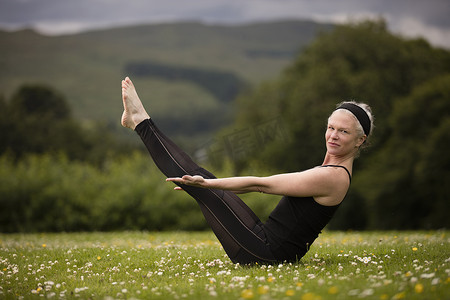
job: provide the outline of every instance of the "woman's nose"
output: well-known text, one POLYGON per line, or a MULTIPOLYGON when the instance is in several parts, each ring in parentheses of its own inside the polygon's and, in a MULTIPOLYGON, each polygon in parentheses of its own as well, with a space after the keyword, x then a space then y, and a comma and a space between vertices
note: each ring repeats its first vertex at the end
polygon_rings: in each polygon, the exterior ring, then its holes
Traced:
POLYGON ((339 136, 337 131, 333 131, 331 135, 331 138, 334 139, 338 139, 339 137, 339 136))

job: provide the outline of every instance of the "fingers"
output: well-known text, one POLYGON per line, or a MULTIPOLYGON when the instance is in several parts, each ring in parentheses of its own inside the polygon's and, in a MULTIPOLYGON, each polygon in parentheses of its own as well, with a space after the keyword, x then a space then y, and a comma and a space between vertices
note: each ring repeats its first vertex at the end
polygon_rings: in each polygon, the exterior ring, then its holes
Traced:
MULTIPOLYGON (((183 183, 183 179, 181 178, 166 178, 166 182, 182 183, 183 183)), ((177 186, 173 188, 175 189, 173 190, 179 191, 183 191, 183 189, 181 187, 177 186)))
POLYGON ((180 178, 181 177, 177 177, 167 178, 166 180, 167 182, 171 182, 188 185, 201 186, 204 181, 204 179, 203 177, 198 175, 193 176, 187 175, 185 175, 180 178))
POLYGON ((180 183, 193 182, 194 180, 195 179, 191 176, 189 175, 185 175, 181 177, 177 177, 167 178, 166 181, 176 182, 180 183))
POLYGON ((166 181, 169 182, 175 182, 182 183, 183 181, 183 179, 178 177, 174 177, 172 178, 166 178, 166 181))
MULTIPOLYGON (((183 179, 181 178, 168 178, 167 177, 166 182, 168 182, 183 183, 183 179)), ((184 191, 181 187, 177 186, 173 188, 175 189, 173 190, 180 191, 184 191)))

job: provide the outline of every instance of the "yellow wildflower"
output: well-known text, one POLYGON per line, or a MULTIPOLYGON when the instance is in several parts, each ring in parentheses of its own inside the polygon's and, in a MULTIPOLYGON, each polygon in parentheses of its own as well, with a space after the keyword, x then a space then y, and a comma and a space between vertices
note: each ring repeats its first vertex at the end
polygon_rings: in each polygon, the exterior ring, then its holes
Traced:
POLYGON ((301 282, 297 282, 296 285, 298 287, 302 287, 303 285, 303 283, 301 282))
POLYGON ((301 300, 322 300, 322 297, 319 295, 317 295, 313 293, 306 293, 302 295, 301 300))
POLYGON ((417 283, 414 288, 415 292, 418 293, 422 293, 424 289, 423 285, 419 283, 417 283))
POLYGON ((97 260, 101 260, 101 257, 99 256, 97 256, 97 260))
POLYGON ((268 293, 269 289, 269 287, 265 285, 263 286, 259 286, 257 289, 257 293, 261 295, 266 294, 268 293))
POLYGON ((269 283, 274 281, 274 277, 268 277, 267 280, 269 283))
POLYGON ((42 246, 44 249, 47 245, 46 244, 42 244, 42 246))
POLYGON ((328 293, 333 295, 338 293, 338 288, 335 286, 333 286, 329 288, 328 293))
POLYGON ((417 251, 419 249, 416 247, 414 247, 413 246, 412 251, 417 251))
POLYGON ((291 289, 288 289, 285 294, 287 295, 285 296, 294 296, 295 295, 295 291, 291 289))
POLYGON ((400 292, 402 293, 398 293, 393 296, 393 299, 396 300, 405 298, 406 295, 405 292, 400 292))
POLYGON ((241 292, 241 297, 245 299, 252 299, 254 296, 253 290, 249 289, 246 289, 241 292))

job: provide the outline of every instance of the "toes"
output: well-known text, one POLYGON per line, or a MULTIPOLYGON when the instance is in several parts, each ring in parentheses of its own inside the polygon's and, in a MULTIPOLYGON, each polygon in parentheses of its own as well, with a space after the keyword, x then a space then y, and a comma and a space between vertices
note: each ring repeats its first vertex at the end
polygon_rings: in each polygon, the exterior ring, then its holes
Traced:
POLYGON ((123 80, 122 81, 122 88, 128 88, 133 87, 133 84, 130 78, 128 77, 127 77, 123 80))

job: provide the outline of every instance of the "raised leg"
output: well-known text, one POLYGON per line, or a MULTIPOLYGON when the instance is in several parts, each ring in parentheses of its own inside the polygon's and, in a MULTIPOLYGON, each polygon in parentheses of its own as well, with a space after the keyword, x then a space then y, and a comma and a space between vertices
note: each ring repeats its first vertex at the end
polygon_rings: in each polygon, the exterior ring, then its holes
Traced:
MULTIPOLYGON (((275 262, 275 258, 269 248, 261 221, 245 203, 234 193, 226 191, 205 189, 189 186, 182 186, 183 189, 197 201, 206 220, 221 243, 225 251, 232 261, 236 263, 246 264, 255 262, 268 263, 275 262)), ((122 83, 122 89, 125 112, 122 117, 122 125, 134 129, 141 138, 158 168, 168 177, 180 177, 184 175, 201 175, 205 178, 216 178, 210 172, 200 167, 184 152, 158 129, 143 107, 131 81, 127 78, 122 83)))

